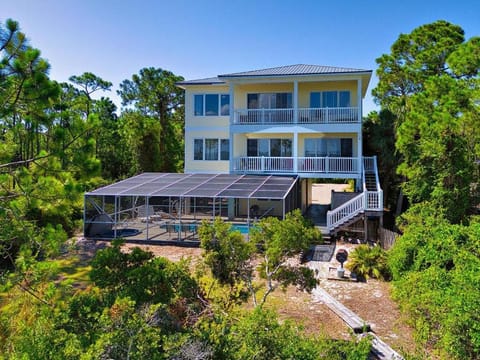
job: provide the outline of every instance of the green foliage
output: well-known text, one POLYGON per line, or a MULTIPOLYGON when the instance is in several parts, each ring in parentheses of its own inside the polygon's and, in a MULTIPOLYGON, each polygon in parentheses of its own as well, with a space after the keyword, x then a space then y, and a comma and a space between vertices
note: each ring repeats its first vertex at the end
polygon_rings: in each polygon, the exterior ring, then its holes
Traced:
POLYGON ((160 318, 157 315, 158 305, 152 305, 146 306, 139 311, 136 308, 135 302, 127 298, 118 298, 115 302, 109 309, 105 309, 101 317, 98 319, 102 330, 101 334, 95 342, 82 357, 82 359, 100 359, 104 358, 113 359, 166 359, 162 350, 162 335, 158 327, 160 318))
POLYGON ((349 342, 333 341, 321 338, 306 336, 299 327, 288 321, 279 322, 275 313, 261 308, 257 308, 250 312, 236 315, 240 318, 236 321, 226 317, 218 318, 213 322, 203 323, 198 335, 202 343, 208 343, 210 350, 213 354, 212 358, 221 360, 248 359, 329 359, 333 360, 348 359, 368 359, 371 347, 369 339, 365 338, 357 343, 353 341, 349 342))
POLYGON ((391 48, 391 53, 383 55, 377 59, 379 82, 373 93, 383 110, 387 110, 394 115, 392 128, 396 129, 395 143, 401 162, 396 171, 407 179, 402 188, 411 204, 427 201, 444 210, 448 220, 455 223, 467 221, 467 217, 479 199, 479 187, 475 179, 480 170, 477 160, 480 155, 480 133, 477 125, 479 117, 478 100, 480 85, 479 73, 480 55, 480 40, 476 37, 465 42, 464 32, 460 27, 444 21, 439 21, 415 28, 410 34, 401 34, 391 48))
POLYGON ((365 244, 357 246, 350 254, 346 266, 350 271, 355 273, 358 277, 366 279, 370 277, 384 280, 388 280, 390 278, 389 269, 387 265, 387 253, 379 246, 370 246, 365 244))
POLYGON ((416 28, 409 34, 401 34, 392 46, 390 54, 384 54, 376 60, 378 65, 377 74, 379 78, 379 83, 372 93, 378 102, 384 107, 400 118, 400 123, 403 119, 403 115, 411 109, 408 103, 408 96, 423 91, 423 85, 426 79, 446 73, 447 67, 446 61, 449 55, 457 49, 464 40, 464 32, 462 28, 441 20, 433 23, 420 26, 416 28))
POLYGON ((186 298, 192 303, 199 291, 198 287, 189 274, 187 263, 174 263, 164 258, 156 258, 152 253, 134 247, 131 252, 127 253, 121 250, 122 241, 114 241, 112 246, 98 252, 91 263, 92 269, 90 276, 91 280, 99 287, 107 290, 110 295, 128 297, 135 301, 138 305, 146 303, 155 303, 170 304, 179 298, 186 298))
POLYGON ((232 230, 230 225, 222 221, 221 218, 216 218, 213 223, 204 221, 199 229, 200 247, 205 250, 202 255, 205 263, 211 270, 213 276, 223 285, 228 285, 230 289, 229 293, 230 297, 229 302, 235 302, 239 300, 244 300, 249 293, 245 286, 249 283, 253 277, 253 270, 252 259, 256 250, 254 243, 245 240, 240 232, 232 230))
POLYGON ((405 213, 403 227, 404 232, 390 251, 388 261, 391 268, 395 286, 394 295, 416 331, 416 337, 419 342, 435 349, 441 357, 455 359, 478 358, 480 353, 480 328, 478 328, 480 308, 479 296, 480 278, 478 271, 480 264, 480 225, 474 221, 468 226, 451 224, 442 217, 441 211, 428 204, 419 204, 405 213))
MULTIPOLYGON (((157 131, 145 133, 143 141, 150 145, 149 150, 154 152, 158 151, 158 156, 150 158, 151 162, 145 164, 140 168, 172 173, 178 169, 183 160, 183 115, 184 93, 175 83, 184 79, 169 71, 158 68, 142 68, 138 75, 134 74, 131 80, 124 80, 120 85, 118 93, 121 97, 123 106, 133 105, 134 109, 129 111, 136 119, 140 118, 144 124, 149 124, 148 128, 152 128, 151 121, 157 122, 157 131)), ((142 152, 147 155, 146 151, 142 152)))
MULTIPOLYGON (((255 306, 264 304, 269 294, 279 287, 285 288, 290 285, 295 285, 302 290, 311 291, 316 285, 316 281, 313 271, 307 268, 289 264, 289 259, 296 256, 308 249, 311 243, 321 238, 319 232, 304 219, 299 211, 288 213, 284 221, 272 217, 261 220, 252 227, 249 242, 245 240, 239 232, 231 232, 229 225, 218 219, 212 224, 204 223, 199 231, 201 242, 201 247, 205 250, 204 255, 205 262, 212 272, 213 276, 223 284, 227 284, 232 288, 240 289, 238 285, 245 284, 249 291, 255 306), (252 266, 256 256, 260 256, 263 260, 257 269, 260 276, 266 280, 266 289, 259 304, 256 297, 257 288, 254 284, 254 272, 252 266)), ((245 294, 242 290, 240 293, 231 291, 232 296, 239 296, 237 300, 243 299, 245 294)))
POLYGON ((383 109, 379 112, 372 112, 363 120, 363 134, 364 154, 377 156, 377 163, 380 181, 382 186, 385 204, 391 209, 395 210, 397 204, 396 203, 401 181, 397 173, 397 168, 400 163, 401 158, 395 148, 396 136, 396 118, 394 114, 388 110, 383 109))

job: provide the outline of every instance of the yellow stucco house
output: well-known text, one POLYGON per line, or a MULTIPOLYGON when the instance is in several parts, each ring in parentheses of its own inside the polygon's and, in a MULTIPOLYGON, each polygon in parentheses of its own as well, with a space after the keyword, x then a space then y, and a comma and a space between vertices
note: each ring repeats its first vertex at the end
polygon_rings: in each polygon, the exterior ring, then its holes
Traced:
POLYGON ((371 70, 301 64, 220 75, 212 78, 184 81, 177 84, 185 90, 185 173, 203 173, 291 175, 298 176, 301 190, 301 208, 305 211, 311 201, 311 179, 354 179, 358 197, 336 211, 330 212, 327 226, 331 229, 344 222, 345 215, 352 218, 352 213, 382 210, 382 194, 378 179, 375 158, 364 158, 362 152, 362 102, 371 77, 371 70))
POLYGON ((312 65, 294 65, 220 75, 212 78, 183 81, 176 84, 185 90, 185 159, 184 173, 144 173, 85 194, 85 237, 108 238, 126 236, 151 242, 198 240, 197 228, 202 220, 221 216, 246 234, 255 222, 265 216, 284 218, 289 211, 299 208, 319 226, 325 234, 334 234, 348 226, 359 223, 365 235, 369 232, 368 220, 381 224, 383 201, 375 157, 364 157, 362 151, 362 103, 372 72, 368 70, 312 65), (312 184, 316 179, 355 179, 355 192, 332 194, 331 204, 320 209, 312 203, 312 184))

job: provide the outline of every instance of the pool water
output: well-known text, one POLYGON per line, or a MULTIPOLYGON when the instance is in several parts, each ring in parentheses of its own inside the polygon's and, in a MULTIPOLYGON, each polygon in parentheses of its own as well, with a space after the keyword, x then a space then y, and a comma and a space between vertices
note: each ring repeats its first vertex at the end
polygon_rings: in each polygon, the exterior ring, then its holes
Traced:
POLYGON ((251 227, 252 227, 251 225, 249 229, 249 226, 246 224, 233 224, 232 223, 231 228, 233 231, 238 231, 242 234, 248 234, 251 227))
MULTIPOLYGON (((161 228, 168 229, 166 228, 172 229, 169 231, 177 232, 182 231, 186 231, 195 232, 197 231, 200 224, 188 224, 186 223, 181 225, 177 224, 166 225, 166 224, 161 225, 161 228)), ((242 234, 248 234, 249 232, 249 226, 246 224, 231 224, 231 230, 234 231, 238 231, 242 234)), ((252 227, 251 225, 250 228, 252 227)))

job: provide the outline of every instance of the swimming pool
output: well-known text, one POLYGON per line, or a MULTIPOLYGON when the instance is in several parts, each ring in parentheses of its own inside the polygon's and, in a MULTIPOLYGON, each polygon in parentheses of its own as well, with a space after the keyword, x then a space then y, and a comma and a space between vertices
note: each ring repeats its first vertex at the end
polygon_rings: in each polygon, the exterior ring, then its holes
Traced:
POLYGON ((117 238, 123 238, 133 236, 135 236, 141 233, 141 231, 137 229, 131 228, 124 228, 122 229, 117 229, 116 232, 113 229, 103 233, 96 235, 100 238, 109 238, 107 239, 115 238, 115 234, 117 238))
POLYGON ((249 234, 249 230, 254 226, 250 226, 249 228, 248 224, 231 224, 231 227, 232 231, 238 231, 242 234, 249 234))

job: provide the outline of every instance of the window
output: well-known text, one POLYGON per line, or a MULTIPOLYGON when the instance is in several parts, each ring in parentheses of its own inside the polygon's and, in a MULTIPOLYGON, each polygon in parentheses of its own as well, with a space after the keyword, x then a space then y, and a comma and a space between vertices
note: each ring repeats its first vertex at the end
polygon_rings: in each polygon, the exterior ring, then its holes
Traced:
POLYGON ((194 160, 203 160, 203 139, 195 139, 194 142, 194 160))
POLYGON ((326 91, 322 92, 310 92, 310 108, 325 108, 346 107, 350 107, 350 91, 326 91))
POLYGON ((229 110, 230 106, 230 96, 225 94, 221 94, 220 97, 221 98, 220 103, 221 109, 220 107, 220 112, 221 116, 228 116, 230 112, 229 110))
POLYGON ((220 160, 229 160, 229 139, 221 139, 220 142, 220 160))
POLYGON ((277 157, 292 157, 292 139, 247 139, 247 156, 258 157, 256 156, 277 157))
POLYGON ((219 112, 219 110, 218 95, 207 94, 206 96, 205 94, 205 115, 208 116, 218 116, 219 112))
POLYGON ((204 110, 203 112, 204 106, 203 95, 195 95, 194 98, 194 115, 197 116, 201 116, 204 114, 204 110))
POLYGON ((247 95, 247 105, 248 109, 288 109, 293 107, 292 100, 292 93, 253 93, 247 95))
POLYGON ((208 160, 212 161, 223 160, 229 160, 229 139, 217 139, 211 138, 209 139, 194 139, 194 160, 208 160))
POLYGON ((194 116, 229 116, 230 112, 230 96, 227 94, 199 94, 194 96, 194 116))
POLYGON ((352 138, 311 138, 309 139, 305 139, 305 157, 352 157, 353 155, 352 138))
POLYGON ((205 139, 205 160, 218 160, 218 151, 219 153, 218 144, 218 139, 205 139))

